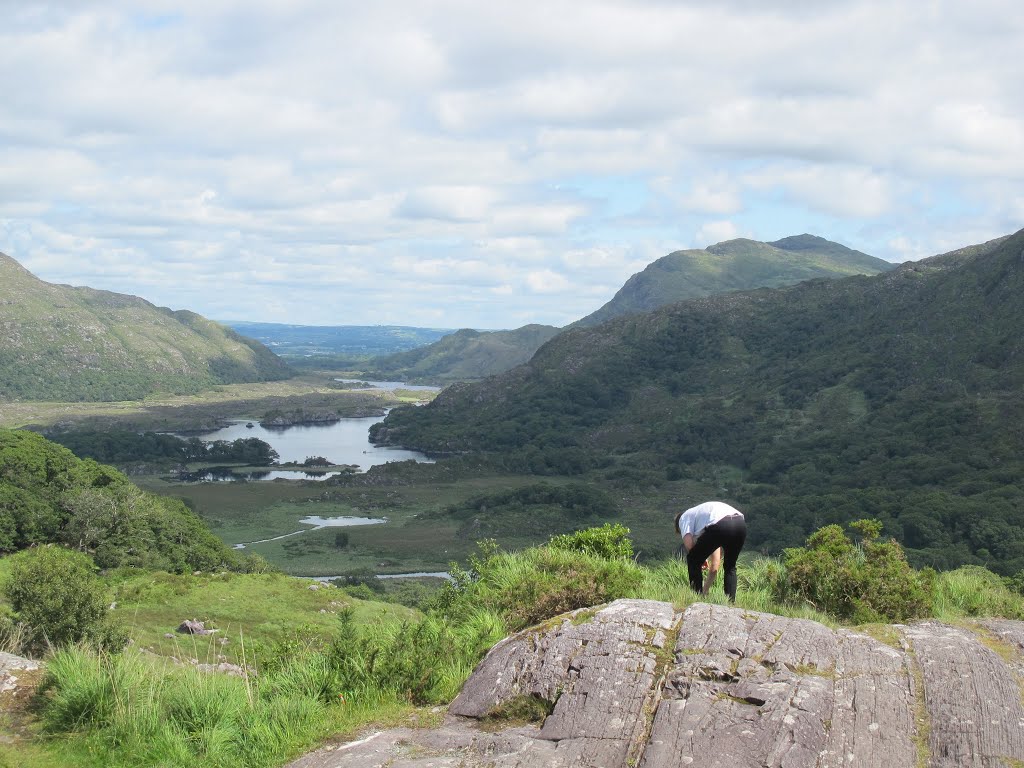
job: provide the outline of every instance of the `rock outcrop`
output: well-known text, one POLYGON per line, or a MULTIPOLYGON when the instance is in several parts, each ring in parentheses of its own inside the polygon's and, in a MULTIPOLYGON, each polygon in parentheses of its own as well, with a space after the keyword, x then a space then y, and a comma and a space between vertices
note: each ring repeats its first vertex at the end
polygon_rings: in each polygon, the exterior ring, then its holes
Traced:
POLYGON ((579 611, 507 639, 495 646, 467 682, 441 728, 387 730, 352 743, 314 752, 292 764, 292 768, 529 768, 706 766, 794 768, 998 767, 1024 765, 1024 622, 993 620, 955 627, 933 621, 879 628, 877 636, 728 607, 697 604, 678 614, 666 603, 622 599, 600 609, 579 611), (515 712, 538 713, 532 722, 514 722, 515 712))
POLYGON ((17 692, 23 685, 24 678, 28 674, 31 680, 31 674, 43 668, 43 663, 5 652, 0 652, 0 694, 5 694, 11 692, 17 692))

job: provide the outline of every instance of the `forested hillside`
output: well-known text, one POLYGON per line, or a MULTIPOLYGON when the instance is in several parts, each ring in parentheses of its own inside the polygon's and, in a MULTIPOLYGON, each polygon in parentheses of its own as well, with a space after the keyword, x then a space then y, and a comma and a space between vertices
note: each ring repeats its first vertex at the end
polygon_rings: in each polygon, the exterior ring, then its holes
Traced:
POLYGON ((630 278, 609 302, 593 313, 577 321, 574 325, 593 326, 622 315, 646 312, 674 302, 732 291, 791 285, 805 280, 824 277, 844 277, 859 274, 872 275, 894 268, 893 264, 820 237, 804 234, 768 243, 741 238, 722 242, 703 249, 676 251, 657 260, 630 278))
POLYGON ((728 294, 674 304, 648 314, 624 317, 594 328, 575 328, 551 340, 528 364, 485 383, 450 387, 428 407, 395 409, 375 433, 381 441, 440 453, 479 452, 506 466, 541 473, 586 473, 635 486, 737 470, 739 480, 724 491, 750 511, 750 545, 769 552, 799 543, 808 532, 829 523, 877 516, 904 543, 917 563, 948 567, 973 561, 1007 574, 1024 569, 1024 397, 1024 230, 1012 236, 915 263, 872 277, 811 281, 787 288, 728 294))
POLYGON ((70 451, 32 432, 0 430, 0 555, 38 545, 54 543, 85 552, 102 568, 132 566, 180 571, 205 570, 239 566, 239 559, 179 500, 143 493, 114 468, 79 458, 70 451))
POLYGON ((195 313, 157 307, 138 297, 90 289, 51 284, 39 280, 9 257, 0 253, 0 400, 104 401, 138 399, 153 392, 194 393, 216 384, 287 379, 291 374, 290 369, 267 348, 195 313))

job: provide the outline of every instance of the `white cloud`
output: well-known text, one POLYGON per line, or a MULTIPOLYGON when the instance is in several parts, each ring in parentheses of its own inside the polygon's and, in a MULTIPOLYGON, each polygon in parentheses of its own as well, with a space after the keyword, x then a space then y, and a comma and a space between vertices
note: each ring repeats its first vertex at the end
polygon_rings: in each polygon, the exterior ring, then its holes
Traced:
POLYGON ((494 190, 481 187, 467 186, 450 186, 446 187, 424 187, 410 192, 401 203, 397 211, 398 215, 410 218, 432 218, 455 222, 460 221, 478 221, 486 217, 497 196, 494 190))
POLYGON ((775 190, 804 206, 841 217, 860 218, 871 218, 883 215, 894 206, 893 183, 886 175, 864 167, 847 167, 830 164, 816 167, 772 167, 747 175, 743 181, 751 188, 766 190, 775 190))
POLYGON ((740 231, 736 225, 731 221, 727 220, 720 220, 704 223, 697 231, 694 239, 705 246, 740 237, 740 231))
POLYGON ((1003 234, 1024 222, 1024 62, 1018 53, 1024 18, 1008 0, 883 3, 878 0, 696 2, 532 0, 487 6, 459 0, 327 4, 304 0, 118 0, 54 3, 7 3, 0 41, 0 247, 48 280, 91 283, 213 316, 303 322, 426 322, 446 326, 503 327, 522 321, 569 322, 602 304, 630 274, 664 253, 743 235, 765 240, 809 230, 890 259, 914 258, 1003 234))
POLYGON ((545 294, 560 293, 570 289, 572 284, 566 277, 551 270, 540 270, 542 271, 530 272, 526 275, 526 283, 532 292, 545 294))

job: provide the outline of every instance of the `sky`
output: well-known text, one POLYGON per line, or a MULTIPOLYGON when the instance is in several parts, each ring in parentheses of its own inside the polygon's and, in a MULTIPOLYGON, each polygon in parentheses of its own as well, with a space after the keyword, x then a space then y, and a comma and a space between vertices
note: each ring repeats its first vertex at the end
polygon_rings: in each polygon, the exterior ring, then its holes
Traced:
POLYGON ((667 253, 741 237, 769 241, 808 231, 893 262, 919 259, 1024 228, 1024 15, 1013 0, 717 0, 498 1, 156 0, 0 0, 0 249, 44 280, 135 294, 161 306, 190 309, 215 319, 319 325, 408 325, 439 328, 511 328, 535 322, 562 326, 602 306, 630 275, 667 253))

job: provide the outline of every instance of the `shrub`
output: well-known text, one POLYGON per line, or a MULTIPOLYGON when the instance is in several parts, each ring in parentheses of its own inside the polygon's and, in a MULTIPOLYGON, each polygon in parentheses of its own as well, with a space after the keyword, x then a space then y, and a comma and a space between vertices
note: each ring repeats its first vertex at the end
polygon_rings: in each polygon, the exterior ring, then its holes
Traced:
POLYGON ((929 569, 916 573, 908 564, 902 548, 896 540, 880 541, 881 523, 871 520, 854 522, 851 527, 860 532, 863 538, 859 547, 836 525, 825 526, 809 536, 805 547, 786 549, 783 558, 786 575, 778 597, 783 600, 794 597, 808 601, 816 608, 846 620, 862 623, 881 621, 901 621, 929 614, 932 597, 934 572, 929 569))
POLYGON ((586 554, 612 559, 633 557, 632 541, 628 538, 630 530, 620 524, 605 523, 603 526, 581 530, 573 533, 553 536, 548 543, 549 548, 586 554))
POLYGON ((85 640, 93 640, 100 643, 117 643, 120 636, 105 625, 107 598, 106 589, 96 574, 94 565, 86 555, 55 546, 32 548, 11 557, 9 578, 3 589, 18 619, 28 627, 31 637, 28 646, 36 651, 42 650, 48 642, 57 647, 85 640))
POLYGON ((484 542, 483 556, 471 557, 471 569, 466 571, 456 567, 452 571, 453 580, 443 588, 435 602, 434 609, 449 619, 461 621, 463 616, 480 607, 495 611, 510 629, 514 631, 575 609, 589 607, 636 594, 644 582, 644 570, 630 559, 621 557, 608 558, 587 553, 545 546, 531 548, 518 553, 497 553, 484 542))

